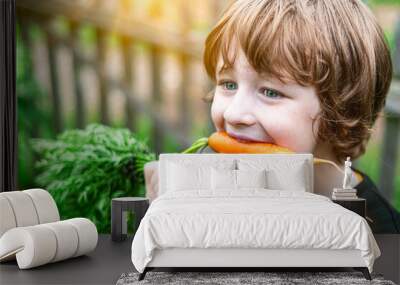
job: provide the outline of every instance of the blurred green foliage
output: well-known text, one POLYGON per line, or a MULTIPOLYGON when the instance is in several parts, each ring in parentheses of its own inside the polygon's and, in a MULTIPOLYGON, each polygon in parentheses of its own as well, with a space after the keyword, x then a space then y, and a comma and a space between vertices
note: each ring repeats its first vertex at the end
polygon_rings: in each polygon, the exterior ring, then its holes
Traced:
POLYGON ((364 2, 365 2, 370 6, 388 5, 396 5, 400 6, 400 0, 364 0, 364 2))
POLYGON ((146 162, 154 160, 156 156, 150 151, 146 141, 142 141, 133 133, 127 129, 109 127, 98 124, 90 124, 83 130, 67 130, 57 136, 56 140, 48 139, 32 139, 32 145, 34 150, 40 157, 36 164, 39 173, 36 178, 37 184, 49 191, 55 200, 59 209, 61 217, 65 219, 76 217, 87 217, 95 223, 99 232, 104 233, 110 232, 110 223, 111 199, 115 197, 128 196, 145 196, 143 167, 146 162))

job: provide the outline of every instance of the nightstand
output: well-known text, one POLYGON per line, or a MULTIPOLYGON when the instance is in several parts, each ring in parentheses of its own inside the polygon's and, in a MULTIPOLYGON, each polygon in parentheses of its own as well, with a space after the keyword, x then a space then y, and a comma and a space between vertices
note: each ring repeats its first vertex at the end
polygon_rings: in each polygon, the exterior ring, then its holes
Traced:
POLYGON ((132 211, 135 215, 136 224, 135 231, 136 231, 149 206, 149 199, 142 197, 122 197, 118 198, 112 198, 111 221, 111 233, 112 241, 124 241, 127 237, 127 211, 132 211))
POLYGON ((349 200, 341 199, 340 200, 336 199, 332 199, 333 202, 338 204, 345 208, 350 210, 358 214, 364 218, 366 217, 366 200, 362 198, 356 198, 358 199, 353 199, 349 200))

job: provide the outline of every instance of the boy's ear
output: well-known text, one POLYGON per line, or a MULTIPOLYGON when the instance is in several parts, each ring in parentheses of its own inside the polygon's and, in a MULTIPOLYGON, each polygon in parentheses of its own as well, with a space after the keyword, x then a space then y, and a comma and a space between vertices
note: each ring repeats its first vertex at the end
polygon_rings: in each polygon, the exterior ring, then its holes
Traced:
POLYGON ((312 130, 315 140, 318 141, 319 139, 319 130, 321 126, 322 115, 320 111, 313 119, 312 117, 312 130))

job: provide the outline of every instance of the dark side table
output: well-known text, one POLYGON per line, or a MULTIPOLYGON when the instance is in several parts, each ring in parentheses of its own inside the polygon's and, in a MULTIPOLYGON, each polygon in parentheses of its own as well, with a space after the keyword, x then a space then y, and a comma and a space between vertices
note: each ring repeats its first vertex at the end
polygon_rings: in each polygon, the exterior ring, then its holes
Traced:
POLYGON ((118 198, 112 198, 111 217, 111 233, 112 241, 124 241, 127 237, 127 212, 130 211, 134 213, 135 217, 135 231, 136 231, 149 206, 149 199, 141 197, 122 197, 118 198))
POLYGON ((338 204, 345 208, 350 210, 358 214, 362 217, 365 218, 366 216, 366 200, 362 198, 359 198, 350 200, 340 199, 332 199, 333 202, 338 204))

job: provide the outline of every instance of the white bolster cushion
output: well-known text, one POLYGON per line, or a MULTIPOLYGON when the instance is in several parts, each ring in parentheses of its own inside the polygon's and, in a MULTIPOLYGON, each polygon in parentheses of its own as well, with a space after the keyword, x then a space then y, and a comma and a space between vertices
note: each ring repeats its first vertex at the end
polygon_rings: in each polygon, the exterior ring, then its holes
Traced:
POLYGON ((54 256, 57 248, 56 240, 52 231, 48 228, 41 225, 34 225, 36 226, 20 227, 14 228, 6 232, 0 239, 0 260, 12 260, 16 257, 19 268, 24 269, 42 265, 50 262, 54 256))
POLYGON ((42 265, 47 263, 54 262, 85 254, 95 249, 98 239, 98 235, 96 227, 89 219, 82 218, 73 219, 38 225, 25 227, 19 227, 11 229, 4 234, 0 239, 0 261, 10 260, 16 257, 18 265, 20 269, 27 269, 42 265))
POLYGON ((1 193, 1 196, 7 199, 12 209, 14 218, 16 222, 17 227, 31 226, 39 223, 38 218, 35 207, 32 200, 29 195, 28 195, 22 191, 11 191, 9 192, 5 192, 1 193))
POLYGON ((56 250, 55 255, 51 261, 54 262, 62 260, 67 259, 74 256, 78 248, 78 240, 79 242, 78 232, 74 229, 71 228, 71 224, 64 222, 66 221, 60 221, 62 222, 57 222, 45 224, 42 226, 49 228, 55 237, 56 242, 57 246, 56 250))
POLYGON ((55 202, 50 193, 42 189, 31 189, 29 190, 4 192, 0 193, 0 237, 7 231, 12 228, 17 227, 32 226, 34 225, 58 221, 61 219, 55 202))
POLYGON ((0 195, 0 237, 6 232, 10 229, 14 228, 18 225, 16 225, 16 221, 11 205, 8 199, 4 196, 0 195))
POLYGON ((65 222, 70 223, 77 230, 79 239, 78 243, 78 247, 74 255, 74 257, 82 255, 87 253, 95 249, 98 241, 98 236, 97 229, 94 223, 87 219, 83 218, 72 218, 74 219, 65 220, 65 222))
POLYGON ((55 222, 60 220, 60 218, 57 206, 54 200, 48 191, 41 189, 30 189, 22 191, 30 196, 35 206, 39 221, 39 224, 55 222))

